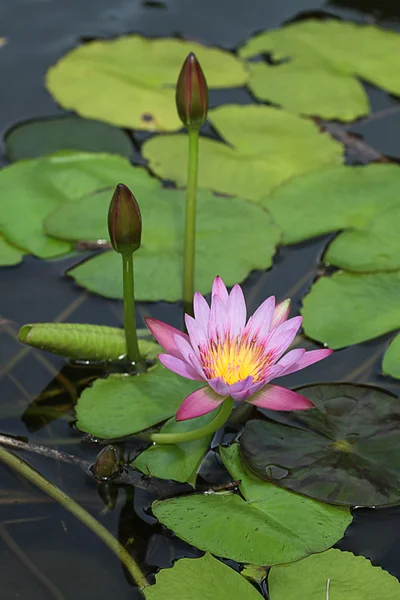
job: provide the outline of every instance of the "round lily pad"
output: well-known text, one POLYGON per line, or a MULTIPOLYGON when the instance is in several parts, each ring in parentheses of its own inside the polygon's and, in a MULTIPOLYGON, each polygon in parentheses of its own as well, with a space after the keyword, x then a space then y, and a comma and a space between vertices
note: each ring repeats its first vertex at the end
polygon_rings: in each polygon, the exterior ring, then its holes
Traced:
POLYGON ((46 78, 47 87, 59 104, 67 109, 72 109, 82 116, 96 119, 120 126, 153 131, 177 130, 182 127, 175 105, 175 86, 182 64, 189 53, 194 52, 200 62, 210 88, 223 88, 243 85, 249 77, 244 62, 230 53, 216 48, 208 48, 196 42, 173 39, 147 39, 137 35, 132 35, 110 40, 100 40, 80 45, 65 56, 54 66, 49 69, 46 78))
POLYGON ((372 164, 367 166, 359 167, 338 166, 299 176, 288 181, 262 200, 262 204, 270 210, 278 224, 283 228, 284 243, 296 243, 320 235, 335 231, 342 231, 329 246, 324 257, 326 262, 350 271, 365 272, 400 269, 400 205, 399 201, 400 171, 398 165, 372 164))
MULTIPOLYGON (((197 207, 196 274, 195 281, 196 289, 204 293, 210 292, 213 278, 219 273, 230 286, 242 280, 254 269, 265 269, 271 266, 273 254, 280 239, 280 230, 264 208, 237 198, 224 198, 202 190, 198 194, 197 207)), ((160 183, 141 168, 132 167, 132 173, 136 174, 134 192, 141 209, 143 224, 142 247, 134 254, 135 270, 135 293, 137 299, 151 301, 161 300, 175 301, 181 298, 182 256, 183 250, 185 191, 162 188, 160 183)), ((81 240, 92 241, 109 239, 106 217, 112 190, 104 190, 59 207, 45 222, 46 232, 58 238, 74 241, 81 240)), ((72 269, 69 273, 80 285, 106 297, 122 298, 122 276, 121 257, 114 252, 110 251, 95 257, 72 269)))
POLYGON ((247 423, 240 441, 241 454, 247 466, 261 477, 287 489, 330 503, 349 506, 366 506, 391 505, 400 502, 400 404, 397 398, 387 392, 372 387, 347 384, 327 384, 302 387, 298 391, 317 405, 313 410, 292 413, 286 425, 269 420, 254 420, 247 423))
POLYGON ((0 266, 10 266, 18 264, 21 262, 25 253, 24 251, 7 242, 7 241, 0 233, 0 266))
POLYGON ((400 584, 396 578, 380 568, 372 565, 368 560, 362 556, 355 556, 349 552, 343 552, 336 549, 332 549, 325 552, 311 556, 290 565, 281 565, 272 568, 268 577, 268 585, 271 600, 362 600, 375 598, 381 600, 400 600, 400 584))

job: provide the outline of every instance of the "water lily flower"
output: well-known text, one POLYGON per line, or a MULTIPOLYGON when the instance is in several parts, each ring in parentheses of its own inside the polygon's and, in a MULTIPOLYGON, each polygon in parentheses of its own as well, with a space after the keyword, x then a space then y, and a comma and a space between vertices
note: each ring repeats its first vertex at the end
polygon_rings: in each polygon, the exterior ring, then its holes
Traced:
POLYGON ((207 117, 208 105, 208 86, 203 72, 199 62, 194 53, 190 53, 184 62, 177 81, 176 88, 176 104, 178 113, 181 120, 184 125, 189 128, 199 129, 205 121, 207 117))
POLYGON ((203 380, 208 384, 192 393, 183 401, 175 417, 178 421, 198 417, 213 410, 229 397, 236 401, 245 401, 265 409, 285 411, 310 409, 314 406, 308 399, 293 391, 270 383, 273 379, 302 369, 327 357, 332 351, 328 349, 309 351, 299 348, 284 354, 292 343, 301 325, 302 317, 288 318, 291 300, 286 300, 277 305, 273 296, 267 298, 246 322, 246 305, 241 286, 235 285, 229 294, 221 278, 217 276, 213 282, 211 307, 199 292, 194 295, 194 318, 185 314, 185 319, 188 335, 156 319, 147 318, 145 322, 153 335, 166 352, 158 355, 160 362, 171 371, 191 380, 203 380))

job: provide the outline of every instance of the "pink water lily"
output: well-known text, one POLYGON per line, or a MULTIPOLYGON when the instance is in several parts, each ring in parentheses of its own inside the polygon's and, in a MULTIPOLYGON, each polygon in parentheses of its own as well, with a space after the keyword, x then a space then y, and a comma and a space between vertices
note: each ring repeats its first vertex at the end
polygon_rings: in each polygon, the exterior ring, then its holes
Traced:
POLYGON ((194 295, 194 318, 185 314, 185 319, 188 335, 156 319, 147 318, 145 322, 153 335, 167 353, 158 355, 160 362, 171 371, 191 380, 204 380, 208 385, 193 392, 184 400, 176 415, 178 421, 194 418, 212 411, 228 397, 236 401, 245 401, 265 409, 285 411, 310 409, 314 405, 306 398, 291 390, 268 383, 273 379, 302 369, 328 356, 333 351, 324 349, 307 352, 303 349, 294 349, 283 355, 292 343, 301 325, 302 316, 287 319, 290 307, 290 299, 276 305, 274 296, 267 298, 246 322, 246 305, 241 286, 235 285, 229 294, 221 278, 217 276, 213 282, 211 308, 200 292, 194 295))

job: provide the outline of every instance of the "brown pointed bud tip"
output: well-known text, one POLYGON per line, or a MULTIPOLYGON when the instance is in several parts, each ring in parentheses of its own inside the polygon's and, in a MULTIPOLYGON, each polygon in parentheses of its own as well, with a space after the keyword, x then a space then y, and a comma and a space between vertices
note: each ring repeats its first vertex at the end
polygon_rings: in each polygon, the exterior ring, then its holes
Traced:
POLYGON ((92 472, 95 478, 99 480, 105 480, 113 478, 120 470, 118 455, 116 447, 112 445, 108 445, 100 451, 92 468, 92 472))
POLYGON ((207 117, 208 105, 208 88, 207 83, 199 62, 194 54, 190 53, 183 64, 182 68, 177 81, 176 90, 176 103, 179 116, 183 124, 188 128, 199 129, 205 121, 207 117))
POLYGON ((108 215, 108 226, 111 243, 115 251, 121 254, 132 253, 136 251, 140 246, 141 242, 142 224, 140 209, 136 200, 129 188, 123 184, 118 184, 113 195, 110 205, 108 215))

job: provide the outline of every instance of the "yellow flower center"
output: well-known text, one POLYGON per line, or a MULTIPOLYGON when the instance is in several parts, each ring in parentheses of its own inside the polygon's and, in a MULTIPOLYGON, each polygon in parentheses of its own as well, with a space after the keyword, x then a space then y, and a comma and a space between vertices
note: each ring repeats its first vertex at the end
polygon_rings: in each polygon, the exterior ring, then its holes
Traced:
POLYGON ((242 380, 249 376, 253 377, 255 382, 260 381, 263 377, 264 371, 272 363, 272 358, 271 353, 266 353, 264 345, 255 342, 251 340, 235 338, 233 341, 228 338, 223 342, 211 342, 209 346, 200 352, 202 362, 205 374, 208 379, 220 377, 226 384, 230 385, 242 380))

